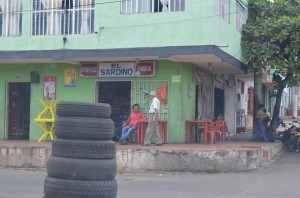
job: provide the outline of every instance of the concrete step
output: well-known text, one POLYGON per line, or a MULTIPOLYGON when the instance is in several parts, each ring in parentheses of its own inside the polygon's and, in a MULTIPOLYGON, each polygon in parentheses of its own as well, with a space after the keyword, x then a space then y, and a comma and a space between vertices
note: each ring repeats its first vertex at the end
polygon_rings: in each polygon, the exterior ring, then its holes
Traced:
MULTIPOLYGON (((147 147, 139 145, 117 145, 117 153, 116 158, 119 172, 128 172, 132 173, 153 171, 160 172, 225 172, 231 171, 234 172, 254 170, 262 166, 267 166, 275 160, 284 150, 284 146, 278 142, 273 143, 251 142, 230 141, 225 143, 219 143, 211 145, 197 144, 169 144, 161 146, 149 146, 147 147)), ((0 148, 1 152, 0 159, 0 167, 17 168, 45 169, 47 164, 47 160, 51 153, 51 142, 45 142, 37 144, 36 142, 0 141, 0 148)))

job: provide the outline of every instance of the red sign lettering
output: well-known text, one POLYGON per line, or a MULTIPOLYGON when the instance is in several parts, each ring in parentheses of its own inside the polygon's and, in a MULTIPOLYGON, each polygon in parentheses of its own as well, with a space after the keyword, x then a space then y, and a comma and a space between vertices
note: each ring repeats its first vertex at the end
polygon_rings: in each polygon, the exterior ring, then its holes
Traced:
POLYGON ((142 62, 136 63, 135 76, 155 76, 155 67, 154 62, 150 61, 148 62, 142 62))
POLYGON ((81 66, 80 73, 82 77, 97 77, 98 75, 98 64, 94 63, 83 63, 85 64, 81 64, 81 66))

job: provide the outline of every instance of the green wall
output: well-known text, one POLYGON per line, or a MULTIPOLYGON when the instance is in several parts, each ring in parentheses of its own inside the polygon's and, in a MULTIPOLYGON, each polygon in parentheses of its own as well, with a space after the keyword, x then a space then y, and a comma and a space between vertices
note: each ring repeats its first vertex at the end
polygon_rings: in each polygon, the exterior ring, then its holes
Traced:
POLYGON ((31 36, 31 12, 27 12, 31 9, 29 0, 23 0, 23 20, 22 29, 23 35, 19 37, 8 38, 0 37, 0 51, 35 50, 79 49, 104 49, 125 48, 148 47, 175 46, 206 45, 213 45, 228 44, 228 48, 222 49, 240 60, 240 34, 235 28, 236 21, 235 8, 235 0, 231 0, 230 23, 228 24, 217 16, 217 1, 191 0, 185 1, 185 12, 155 13, 128 14, 124 15, 120 14, 120 2, 101 4, 101 2, 106 2, 106 0, 98 0, 95 9, 95 31, 99 34, 79 35, 67 35, 67 41, 65 45, 63 43, 63 35, 53 36, 31 36), (101 32, 100 28, 103 28, 101 32))
MULTIPOLYGON (((57 90, 56 94, 57 99, 73 101, 79 101, 94 102, 95 98, 95 87, 96 81, 103 80, 156 80, 165 80, 169 81, 169 93, 168 104, 169 112, 168 127, 169 143, 184 143, 185 139, 185 121, 189 119, 194 119, 195 113, 195 85, 192 81, 192 69, 194 65, 186 63, 176 63, 168 61, 158 61, 156 64, 156 76, 152 78, 84 78, 80 77, 79 65, 59 64, 16 64, 12 65, 2 64, 0 66, 0 84, 3 95, 0 98, 0 110, 2 113, 0 121, 0 139, 4 139, 5 125, 5 118, 6 96, 5 92, 7 82, 30 82, 30 71, 35 70, 39 71, 41 82, 36 84, 32 83, 31 86, 30 122, 30 140, 36 140, 43 134, 41 130, 33 120, 43 108, 42 104, 38 101, 42 96, 42 80, 44 76, 56 76, 57 80, 56 90, 57 90), (76 69, 76 87, 64 87, 64 70, 70 67, 76 69), (171 78, 175 75, 181 75, 181 82, 174 82, 171 78), (193 92, 191 97, 188 97, 188 85, 191 84, 193 88, 193 92)), ((211 84, 211 78, 208 77, 207 85, 211 84)))

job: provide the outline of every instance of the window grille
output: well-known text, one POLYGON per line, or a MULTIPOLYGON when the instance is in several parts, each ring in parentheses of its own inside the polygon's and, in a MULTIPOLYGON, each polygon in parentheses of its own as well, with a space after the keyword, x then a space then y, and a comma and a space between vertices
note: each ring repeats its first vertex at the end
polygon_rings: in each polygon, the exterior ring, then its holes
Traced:
POLYGON ((241 4, 237 2, 236 5, 236 30, 240 32, 241 32, 244 21, 244 8, 240 5, 241 4))
POLYGON ((122 0, 121 5, 121 13, 124 14, 146 13, 163 12, 173 12, 184 11, 185 9, 185 0, 122 0))
MULTIPOLYGON (((140 110, 144 112, 147 117, 149 116, 149 110, 151 102, 150 96, 149 95, 151 91, 155 91, 156 90, 166 82, 167 82, 167 100, 169 97, 169 85, 168 81, 154 80, 150 80, 152 81, 132 81, 132 104, 138 103, 140 106, 140 110)), ((160 120, 168 120, 168 103, 169 105, 168 101, 165 105, 161 103, 160 108, 159 117, 160 115, 160 120)))
POLYGON ((32 0, 32 35, 55 35, 78 34, 89 34, 94 32, 95 0, 32 0))
POLYGON ((230 21, 230 13, 229 15, 230 9, 229 9, 230 7, 229 0, 218 0, 218 13, 219 17, 226 21, 228 24, 230 21))
POLYGON ((5 37, 10 37, 21 36, 22 34, 22 27, 21 29, 22 23, 22 0, 0 0, 0 36, 5 37))

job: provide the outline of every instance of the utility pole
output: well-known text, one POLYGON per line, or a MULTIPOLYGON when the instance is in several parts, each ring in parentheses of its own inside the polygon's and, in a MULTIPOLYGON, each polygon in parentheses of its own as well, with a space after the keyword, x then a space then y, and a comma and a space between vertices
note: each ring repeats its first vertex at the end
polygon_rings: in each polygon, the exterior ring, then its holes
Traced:
POLYGON ((299 88, 300 87, 292 87, 292 96, 291 101, 292 99, 291 103, 292 101, 292 116, 296 118, 297 118, 298 104, 299 88))

